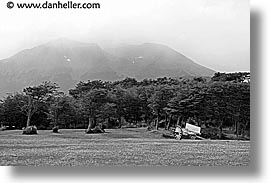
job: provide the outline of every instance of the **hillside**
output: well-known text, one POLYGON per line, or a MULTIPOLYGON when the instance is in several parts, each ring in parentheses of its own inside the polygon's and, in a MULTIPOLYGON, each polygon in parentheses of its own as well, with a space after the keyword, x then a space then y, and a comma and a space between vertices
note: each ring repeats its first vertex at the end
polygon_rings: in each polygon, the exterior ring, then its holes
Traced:
POLYGON ((196 63, 182 54, 164 45, 150 43, 146 43, 139 45, 131 45, 115 48, 113 52, 108 52, 97 45, 93 43, 84 43, 67 39, 58 39, 38 46, 30 49, 23 50, 11 57, 0 61, 0 98, 7 93, 11 93, 16 92, 29 85, 35 85, 47 80, 56 81, 64 92, 73 87, 80 81, 97 79, 114 81, 126 77, 134 77, 138 79, 151 78, 155 78, 165 76, 171 77, 190 76, 212 76, 214 71, 200 65, 196 63))
POLYGON ((145 43, 140 45, 133 45, 116 48, 114 53, 117 57, 121 58, 119 63, 116 64, 116 68, 125 75, 135 77, 139 79, 150 78, 155 78, 165 76, 173 77, 188 76, 210 76, 215 72, 207 68, 199 65, 193 61, 182 54, 164 45, 149 43, 145 43))

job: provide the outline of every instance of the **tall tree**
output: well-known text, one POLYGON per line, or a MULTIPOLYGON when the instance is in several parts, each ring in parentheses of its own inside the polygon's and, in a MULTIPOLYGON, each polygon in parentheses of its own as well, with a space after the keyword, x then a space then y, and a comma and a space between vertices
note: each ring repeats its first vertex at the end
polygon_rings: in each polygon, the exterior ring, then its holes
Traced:
POLYGON ((26 120, 25 119, 25 117, 20 111, 19 104, 19 100, 23 94, 17 93, 13 94, 10 94, 6 97, 4 98, 0 104, 0 121, 1 121, 3 125, 11 126, 15 126, 17 128, 22 128, 22 121, 26 120))
POLYGON ((66 106, 66 102, 67 102, 66 98, 67 98, 63 92, 60 92, 56 91, 55 93, 54 91, 47 101, 46 105, 47 107, 44 113, 47 114, 48 118, 51 119, 53 125, 53 129, 56 130, 58 130, 58 123, 60 115, 65 112, 64 109, 66 106))
POLYGON ((114 108, 115 107, 116 108, 117 116, 119 123, 120 126, 122 126, 123 121, 125 118, 126 112, 126 108, 129 103, 127 103, 127 96, 129 96, 129 94, 127 90, 118 86, 114 88, 110 93, 111 102, 115 104, 114 108))
POLYGON ((52 94, 56 92, 58 88, 57 84, 56 83, 52 83, 48 81, 47 81, 37 86, 29 87, 23 89, 23 94, 25 94, 21 97, 20 106, 21 110, 27 117, 26 127, 30 126, 31 118, 36 111, 37 111, 40 105, 42 105, 50 99, 52 94))
POLYGON ((149 100, 150 102, 149 106, 151 107, 154 112, 154 113, 156 116, 155 124, 155 128, 158 129, 158 127, 161 115, 162 114, 164 113, 164 108, 167 107, 168 102, 173 98, 175 93, 174 94, 174 89, 172 86, 168 86, 164 85, 165 86, 156 87, 156 89, 155 93, 151 96, 149 100))
POLYGON ((94 89, 92 90, 91 90, 82 97, 80 101, 81 101, 82 107, 88 116, 89 124, 87 130, 87 132, 91 131, 91 129, 97 125, 97 121, 96 120, 97 114, 101 113, 102 106, 108 102, 108 93, 106 89, 94 89))

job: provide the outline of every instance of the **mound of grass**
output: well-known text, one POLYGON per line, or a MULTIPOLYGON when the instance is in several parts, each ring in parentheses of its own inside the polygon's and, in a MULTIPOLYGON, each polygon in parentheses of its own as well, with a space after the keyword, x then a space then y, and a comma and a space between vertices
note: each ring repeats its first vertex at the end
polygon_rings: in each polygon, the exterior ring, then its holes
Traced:
POLYGON ((88 131, 86 131, 87 134, 98 133, 105 133, 105 130, 101 128, 98 126, 96 126, 96 127, 88 131))
POLYGON ((53 133, 59 133, 58 130, 59 130, 57 126, 55 126, 52 130, 53 133))
POLYGON ((23 129, 23 133, 22 134, 26 135, 30 135, 37 134, 37 127, 35 126, 29 126, 23 129))
POLYGON ((7 130, 6 126, 2 126, 1 128, 0 126, 0 131, 4 131, 7 130))

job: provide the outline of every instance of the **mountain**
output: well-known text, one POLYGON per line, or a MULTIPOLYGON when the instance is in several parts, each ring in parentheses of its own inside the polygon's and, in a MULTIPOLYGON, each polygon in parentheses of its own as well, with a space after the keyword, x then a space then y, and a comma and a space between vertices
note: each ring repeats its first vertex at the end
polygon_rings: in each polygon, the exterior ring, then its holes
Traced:
POLYGON ((139 45, 131 45, 118 47, 108 52, 100 48, 97 44, 89 43, 84 43, 67 39, 58 39, 36 47, 22 51, 9 58, 0 61, 0 97, 8 93, 16 92, 27 86, 36 85, 46 80, 50 80, 58 83, 62 90, 66 91, 80 81, 97 79, 108 80, 115 80, 122 79, 127 76, 139 79, 150 78, 155 78, 163 76, 175 77, 184 76, 211 76, 215 72, 197 64, 182 54, 166 46, 157 44, 147 43, 139 45))
POLYGON ((0 96, 2 96, 8 92, 15 92, 27 86, 38 84, 46 80, 50 80, 58 83, 62 90, 66 91, 70 88, 73 88, 76 83, 81 80, 96 79, 112 80, 120 78, 110 66, 109 54, 100 48, 98 45, 89 43, 83 43, 66 39, 59 39, 30 49, 26 49, 7 59, 0 61, 0 96))
POLYGON ((145 43, 140 45, 133 45, 125 46, 117 48, 112 53, 119 58, 118 62, 114 66, 119 72, 125 75, 134 77, 138 79, 151 78, 155 78, 163 76, 175 77, 186 76, 212 76, 214 72, 213 70, 207 68, 197 64, 190 59, 186 57, 182 54, 166 46, 158 44, 149 43, 145 43))

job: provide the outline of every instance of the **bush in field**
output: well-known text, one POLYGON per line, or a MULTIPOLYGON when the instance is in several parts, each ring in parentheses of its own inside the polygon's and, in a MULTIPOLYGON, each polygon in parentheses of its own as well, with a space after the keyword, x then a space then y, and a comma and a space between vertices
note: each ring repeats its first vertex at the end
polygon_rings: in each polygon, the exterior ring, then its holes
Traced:
POLYGON ((0 126, 0 131, 3 131, 7 129, 7 127, 6 126, 2 126, 1 128, 0 126))
POLYGON ((58 133, 59 128, 56 126, 52 129, 53 134, 54 133, 58 133))
POLYGON ((28 135, 30 135, 37 134, 37 130, 36 126, 29 126, 23 129, 23 134, 28 135))
POLYGON ((105 133, 105 130, 101 128, 98 126, 96 126, 96 127, 88 131, 86 131, 87 134, 96 133, 105 133))

